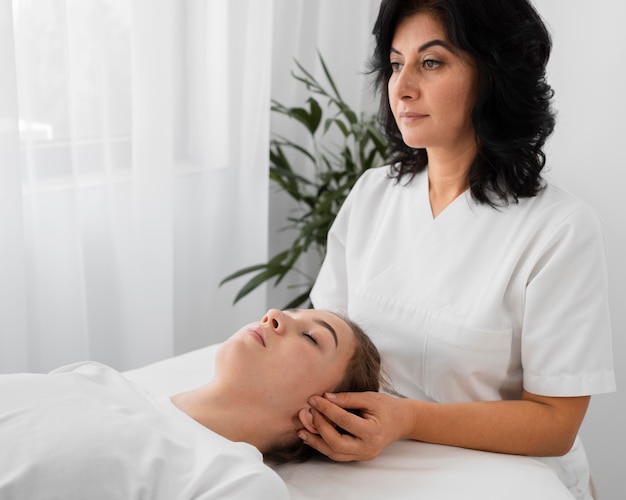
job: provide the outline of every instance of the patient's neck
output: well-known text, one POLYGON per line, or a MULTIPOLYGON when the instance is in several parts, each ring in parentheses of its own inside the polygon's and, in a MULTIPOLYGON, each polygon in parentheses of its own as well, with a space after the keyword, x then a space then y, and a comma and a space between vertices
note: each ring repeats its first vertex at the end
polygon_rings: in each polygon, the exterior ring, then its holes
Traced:
POLYGON ((232 390, 227 391, 212 383, 194 390, 174 395, 170 398, 174 405, 189 416, 206 427, 230 440, 237 442, 246 442, 254 446, 263 453, 273 448, 290 424, 296 427, 297 418, 277 415, 275 409, 270 410, 245 392, 234 394, 232 390))

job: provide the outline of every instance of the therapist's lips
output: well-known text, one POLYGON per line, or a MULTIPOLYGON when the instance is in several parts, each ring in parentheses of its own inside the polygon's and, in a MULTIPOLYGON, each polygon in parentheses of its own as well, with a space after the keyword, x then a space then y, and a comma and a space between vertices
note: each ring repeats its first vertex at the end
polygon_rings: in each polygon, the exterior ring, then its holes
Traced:
POLYGON ((426 115, 414 112, 403 111, 399 113, 399 115, 401 120, 407 122, 415 122, 427 117, 429 115, 426 115))
POLYGON ((265 339, 262 332, 256 329, 253 328, 248 330, 251 335, 260 343, 265 347, 266 347, 265 339))

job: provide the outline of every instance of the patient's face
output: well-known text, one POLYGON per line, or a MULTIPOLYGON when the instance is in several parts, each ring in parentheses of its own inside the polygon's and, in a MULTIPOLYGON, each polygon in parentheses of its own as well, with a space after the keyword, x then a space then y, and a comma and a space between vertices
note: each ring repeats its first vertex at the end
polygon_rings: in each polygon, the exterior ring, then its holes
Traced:
POLYGON ((216 375, 255 397, 261 397, 265 404, 280 406, 290 412, 306 406, 306 401, 309 396, 333 390, 343 378, 349 360, 354 350, 354 335, 349 325, 336 315, 328 312, 308 309, 284 311, 272 309, 260 321, 245 326, 222 345, 216 360, 216 375))

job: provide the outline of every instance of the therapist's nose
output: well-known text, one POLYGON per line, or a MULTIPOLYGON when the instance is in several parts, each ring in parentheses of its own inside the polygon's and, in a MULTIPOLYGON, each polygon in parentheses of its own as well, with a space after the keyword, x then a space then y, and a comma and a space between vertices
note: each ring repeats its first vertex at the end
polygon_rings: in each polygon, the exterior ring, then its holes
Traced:
POLYGON ((390 96, 398 100, 406 101, 409 100, 415 100, 419 98, 421 94, 421 84, 419 80, 419 74, 410 67, 405 65, 401 71, 393 77, 389 84, 389 92, 390 96))
POLYGON ((275 309, 270 309, 266 314, 262 320, 263 323, 268 323, 272 330, 276 333, 280 335, 284 334, 286 331, 285 317, 281 310, 275 309))

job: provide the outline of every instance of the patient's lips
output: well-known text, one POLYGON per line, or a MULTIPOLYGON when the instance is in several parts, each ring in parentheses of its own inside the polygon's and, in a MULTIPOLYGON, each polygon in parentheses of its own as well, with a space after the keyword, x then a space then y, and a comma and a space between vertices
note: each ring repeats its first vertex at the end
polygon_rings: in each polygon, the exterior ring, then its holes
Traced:
POLYGON ((255 328, 252 328, 248 330, 251 335, 260 343, 265 347, 266 347, 265 339, 263 335, 262 331, 259 330, 255 328))

